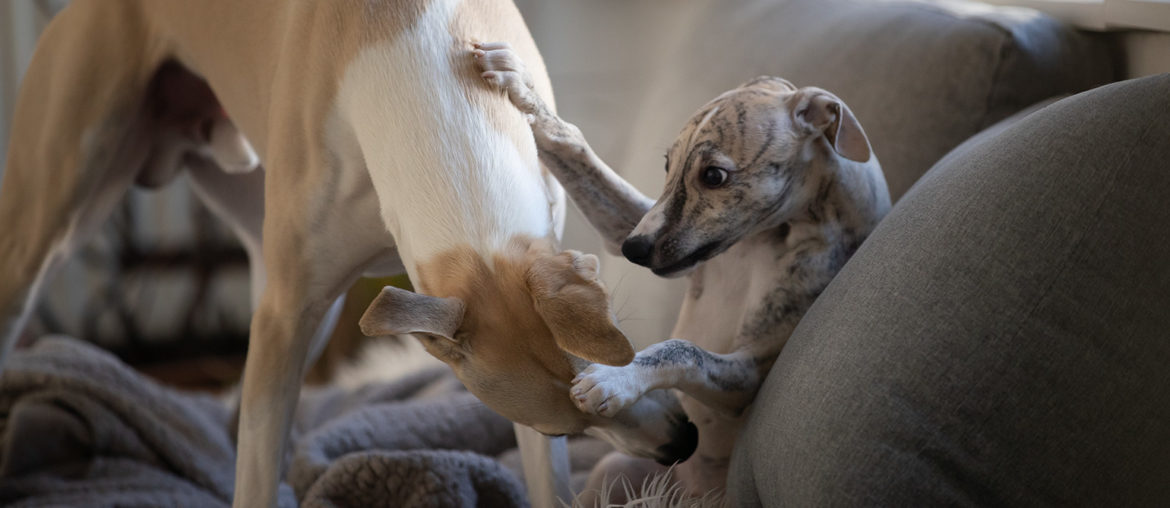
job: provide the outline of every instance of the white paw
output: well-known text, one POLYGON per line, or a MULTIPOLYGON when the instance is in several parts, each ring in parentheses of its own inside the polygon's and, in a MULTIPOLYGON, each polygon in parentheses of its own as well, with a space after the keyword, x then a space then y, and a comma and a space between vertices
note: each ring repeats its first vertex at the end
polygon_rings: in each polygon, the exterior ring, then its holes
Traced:
POLYGON ((638 400, 645 392, 634 368, 616 367, 597 364, 593 364, 575 377, 569 394, 575 405, 584 412, 607 417, 613 417, 638 400))
POLYGON ((492 43, 476 43, 472 54, 478 68, 481 72, 481 77, 491 86, 496 89, 507 92, 514 103, 523 111, 531 116, 533 87, 532 80, 519 56, 515 53, 507 43, 494 42, 492 43))
POLYGON ((526 83, 526 72, 524 64, 517 54, 513 51, 508 43, 498 42, 491 43, 476 43, 472 53, 484 78, 490 83, 502 89, 506 89, 511 84, 518 84, 522 85, 526 83))

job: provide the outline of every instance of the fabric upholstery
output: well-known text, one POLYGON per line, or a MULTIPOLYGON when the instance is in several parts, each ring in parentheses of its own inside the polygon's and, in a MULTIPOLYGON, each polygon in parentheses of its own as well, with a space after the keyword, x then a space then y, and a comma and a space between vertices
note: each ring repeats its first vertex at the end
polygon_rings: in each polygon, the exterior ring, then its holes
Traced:
POLYGON ((741 505, 846 506, 1008 505, 1013 506, 1165 506, 1170 504, 1170 362, 1170 171, 1170 74, 1110 85, 1059 101, 986 138, 977 139, 931 170, 899 203, 808 312, 774 366, 753 408, 734 455, 730 486, 741 505))

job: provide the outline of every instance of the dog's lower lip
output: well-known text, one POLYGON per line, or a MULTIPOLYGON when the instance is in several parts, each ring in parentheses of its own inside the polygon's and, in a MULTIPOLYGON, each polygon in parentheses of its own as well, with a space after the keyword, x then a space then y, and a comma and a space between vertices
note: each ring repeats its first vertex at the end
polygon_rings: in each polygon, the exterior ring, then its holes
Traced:
POLYGON ((664 276, 684 270, 698 263, 709 259, 719 246, 719 242, 711 242, 701 247, 682 259, 664 267, 654 268, 650 271, 659 276, 664 276))

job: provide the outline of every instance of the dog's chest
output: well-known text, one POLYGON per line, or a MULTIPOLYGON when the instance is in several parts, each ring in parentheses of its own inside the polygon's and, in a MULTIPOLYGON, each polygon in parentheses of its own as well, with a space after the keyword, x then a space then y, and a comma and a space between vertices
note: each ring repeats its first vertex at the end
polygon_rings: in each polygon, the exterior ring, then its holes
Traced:
POLYGON ((751 318, 751 312, 775 284, 775 256, 771 249, 762 248, 753 242, 742 242, 700 266, 690 277, 690 285, 672 336, 690 341, 712 352, 719 353, 731 352, 737 346, 735 340, 745 321, 751 318))

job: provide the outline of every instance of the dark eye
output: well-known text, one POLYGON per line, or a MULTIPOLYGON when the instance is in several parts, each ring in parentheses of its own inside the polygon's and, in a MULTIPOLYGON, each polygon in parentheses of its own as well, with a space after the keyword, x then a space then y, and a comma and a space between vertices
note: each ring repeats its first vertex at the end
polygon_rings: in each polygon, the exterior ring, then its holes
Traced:
POLYGON ((669 159, 668 157, 664 164, 664 171, 668 173, 669 173, 669 159))
POLYGON ((708 166, 701 171, 700 178, 700 182, 705 186, 709 188, 716 188, 721 186, 727 182, 728 178, 728 174, 726 170, 715 166, 708 166))

